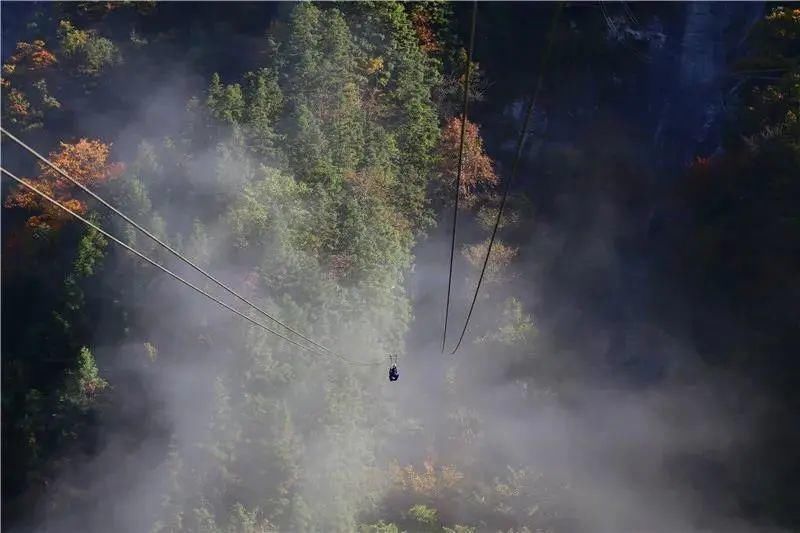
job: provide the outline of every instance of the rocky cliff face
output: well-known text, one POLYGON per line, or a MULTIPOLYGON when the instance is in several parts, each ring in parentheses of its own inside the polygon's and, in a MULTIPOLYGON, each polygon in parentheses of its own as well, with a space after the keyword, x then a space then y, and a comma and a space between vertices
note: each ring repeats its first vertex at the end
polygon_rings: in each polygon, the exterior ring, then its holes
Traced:
MULTIPOLYGON (((683 25, 670 36, 670 40, 678 43, 671 71, 653 82, 668 90, 662 92, 662 111, 655 129, 654 143, 661 161, 674 160, 673 165, 684 165, 698 155, 707 156, 719 151, 718 119, 730 95, 728 90, 732 84, 729 74, 730 63, 743 53, 745 39, 752 25, 763 14, 764 2, 722 2, 718 3, 692 2, 684 5, 683 25)), ((661 57, 662 61, 670 62, 670 57, 661 57)))
MULTIPOLYGON (((730 65, 746 51, 746 37, 751 27, 764 14, 764 2, 693 2, 681 4, 648 4, 604 3, 597 11, 587 6, 565 14, 574 31, 567 38, 586 41, 593 38, 600 40, 596 45, 583 43, 584 57, 560 57, 550 70, 555 70, 558 81, 549 80, 549 85, 559 87, 558 93, 549 95, 539 108, 542 112, 533 133, 549 142, 567 142, 598 112, 613 113, 624 122, 641 128, 650 147, 649 158, 665 176, 679 171, 697 156, 709 156, 719 149, 719 118, 727 102, 734 96, 730 65), (596 49, 586 56, 586 46, 596 49)), ((514 122, 517 129, 521 126, 523 102, 517 100, 488 103, 495 113, 501 104, 507 120, 514 122)), ((510 158, 514 143, 512 139, 504 138, 497 147, 503 159, 510 158)), ((531 58, 538 54, 543 43, 531 43, 531 58)), ((492 63, 503 58, 484 58, 491 79, 492 63)))
MULTIPOLYGON (((606 270, 595 279, 593 290, 602 295, 591 310, 577 309, 574 316, 591 315, 611 340, 607 356, 612 366, 638 383, 657 378, 669 358, 641 325, 646 321, 656 287, 651 275, 657 270, 658 254, 654 253, 649 230, 657 219, 664 223, 681 213, 657 213, 663 189, 697 157, 708 157, 720 150, 721 118, 735 82, 730 76, 730 65, 746 51, 746 35, 765 10, 762 2, 723 3, 697 2, 680 4, 639 4, 609 3, 579 6, 564 14, 571 32, 566 35, 558 60, 546 71, 548 89, 530 132, 532 136, 526 155, 528 160, 514 187, 529 191, 542 219, 567 241, 553 272, 571 272, 562 281, 551 277, 542 282, 545 287, 558 287, 548 304, 554 309, 589 275, 570 265, 592 262, 585 248, 599 239, 606 239, 610 257, 606 270), (571 156, 588 162, 572 176, 563 170, 571 156), (613 222, 602 229, 603 214, 598 206, 605 206, 613 222), (631 200, 637 187, 640 195, 631 200)), ((507 180, 513 157, 513 133, 522 126, 524 105, 520 98, 500 100, 488 99, 496 117, 503 111, 506 129, 495 126, 486 129, 491 149, 501 162, 501 176, 507 180)), ((541 43, 531 43, 531 55, 540 53, 541 43)), ((569 324, 576 331, 581 331, 580 318, 569 324)), ((485 61, 491 79, 492 58, 485 61)), ((578 295, 574 301, 586 302, 585 295, 578 295)))
POLYGON ((682 49, 679 78, 681 86, 688 89, 713 84, 724 65, 725 56, 721 40, 721 31, 723 26, 729 19, 730 7, 724 4, 715 9, 713 4, 698 2, 687 4, 686 20, 681 45, 682 49))

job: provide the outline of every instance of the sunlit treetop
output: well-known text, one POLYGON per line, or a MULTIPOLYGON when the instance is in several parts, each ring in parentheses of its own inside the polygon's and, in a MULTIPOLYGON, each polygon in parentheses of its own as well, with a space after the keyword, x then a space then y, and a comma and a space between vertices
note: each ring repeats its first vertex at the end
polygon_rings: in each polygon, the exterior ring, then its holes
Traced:
POLYGON ((423 10, 414 10, 411 16, 412 23, 417 34, 419 41, 420 48, 426 53, 430 54, 439 51, 441 47, 431 26, 430 15, 423 10))
MULTIPOLYGON (((482 188, 492 187, 497 184, 498 180, 492 159, 485 152, 478 126, 467 119, 464 137, 463 164, 459 194, 466 207, 470 205, 475 200, 477 192, 482 188)), ((439 146, 440 164, 440 171, 446 183, 455 183, 457 177, 462 121, 460 117, 454 117, 449 120, 443 128, 439 146)))
POLYGON ((35 40, 31 42, 18 42, 14 53, 2 67, 3 80, 0 84, 4 88, 3 95, 3 118, 13 125, 19 125, 26 128, 40 125, 45 110, 60 107, 60 103, 49 94, 46 78, 50 78, 56 71, 54 67, 58 61, 55 53, 47 49, 44 40, 35 40))
MULTIPOLYGON (((495 282, 504 280, 502 273, 506 268, 518 254, 518 248, 495 241, 493 244, 486 272, 486 281, 491 282, 495 282)), ((488 245, 488 239, 486 241, 471 245, 464 246, 462 253, 472 267, 479 272, 483 265, 485 258, 488 245)))
POLYGON ((768 21, 771 32, 776 36, 783 39, 793 40, 800 37, 800 9, 788 9, 783 6, 775 7, 767 16, 766 19, 768 21))
MULTIPOLYGON (((50 153, 49 158, 53 163, 82 184, 90 188, 120 175, 124 169, 123 163, 109 163, 110 145, 97 140, 81 139, 74 143, 60 143, 60 149, 50 153)), ((33 227, 48 226, 54 229, 70 218, 68 214, 39 197, 36 193, 24 188, 18 188, 6 199, 5 206, 42 211, 42 214, 33 216, 28 220, 28 225, 33 227)), ((85 202, 72 197, 75 187, 55 170, 40 162, 40 174, 38 179, 26 181, 62 203, 71 210, 84 215, 88 211, 85 202)))
POLYGON ((14 73, 18 67, 24 67, 31 70, 42 70, 51 66, 57 62, 55 54, 45 48, 45 42, 41 40, 35 40, 31 43, 23 42, 18 42, 15 53, 10 57, 8 62, 3 65, 3 73, 7 75, 14 73))

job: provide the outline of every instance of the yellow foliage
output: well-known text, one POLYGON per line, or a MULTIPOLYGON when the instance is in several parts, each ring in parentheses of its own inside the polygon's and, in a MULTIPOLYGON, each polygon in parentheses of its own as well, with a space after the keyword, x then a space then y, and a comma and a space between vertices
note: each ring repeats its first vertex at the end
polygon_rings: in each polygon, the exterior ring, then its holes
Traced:
POLYGON ((59 22, 59 27, 58 32, 61 39, 61 44, 66 55, 74 55, 82 46, 86 45, 90 37, 90 32, 78 29, 69 20, 63 20, 59 22))
POLYGON ((384 66, 384 62, 383 58, 379 56, 379 57, 372 58, 367 61, 366 71, 369 76, 383 70, 384 66))
POLYGON ((156 360, 157 356, 157 350, 155 346, 151 343, 149 342, 145 342, 144 345, 148 359, 152 362, 156 360))

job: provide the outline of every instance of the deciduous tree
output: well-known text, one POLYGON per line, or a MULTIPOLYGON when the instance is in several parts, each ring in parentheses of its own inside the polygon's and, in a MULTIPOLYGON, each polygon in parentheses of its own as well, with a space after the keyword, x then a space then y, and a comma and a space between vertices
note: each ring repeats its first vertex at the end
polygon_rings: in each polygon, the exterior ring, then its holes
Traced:
MULTIPOLYGON (((50 161, 81 183, 90 188, 118 176, 124 169, 122 163, 109 163, 110 145, 97 140, 81 139, 72 143, 60 143, 60 149, 49 154, 50 161)), ((71 216, 27 188, 20 187, 6 198, 5 207, 16 207, 40 211, 43 213, 32 217, 27 221, 30 227, 48 226, 55 229, 71 216)), ((75 198, 75 186, 50 166, 40 162, 40 174, 37 180, 26 180, 31 184, 62 203, 71 210, 84 215, 88 205, 83 201, 75 198)))
MULTIPOLYGON (((478 126, 467 119, 464 135, 464 142, 461 181, 459 193, 465 207, 473 203, 476 198, 476 194, 482 189, 490 188, 498 183, 498 178, 495 173, 492 159, 485 152, 478 126)), ((462 119, 458 117, 453 117, 444 125, 438 151, 440 159, 439 170, 444 181, 450 189, 455 184, 458 172, 462 119)))

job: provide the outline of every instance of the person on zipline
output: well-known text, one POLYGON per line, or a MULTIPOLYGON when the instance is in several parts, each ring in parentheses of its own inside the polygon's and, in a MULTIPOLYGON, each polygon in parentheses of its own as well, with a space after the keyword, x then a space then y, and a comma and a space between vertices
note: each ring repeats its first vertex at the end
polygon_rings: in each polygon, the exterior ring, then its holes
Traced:
POLYGON ((397 366, 397 354, 390 354, 389 357, 390 362, 389 375, 389 380, 392 382, 397 381, 399 377, 399 372, 397 366))

